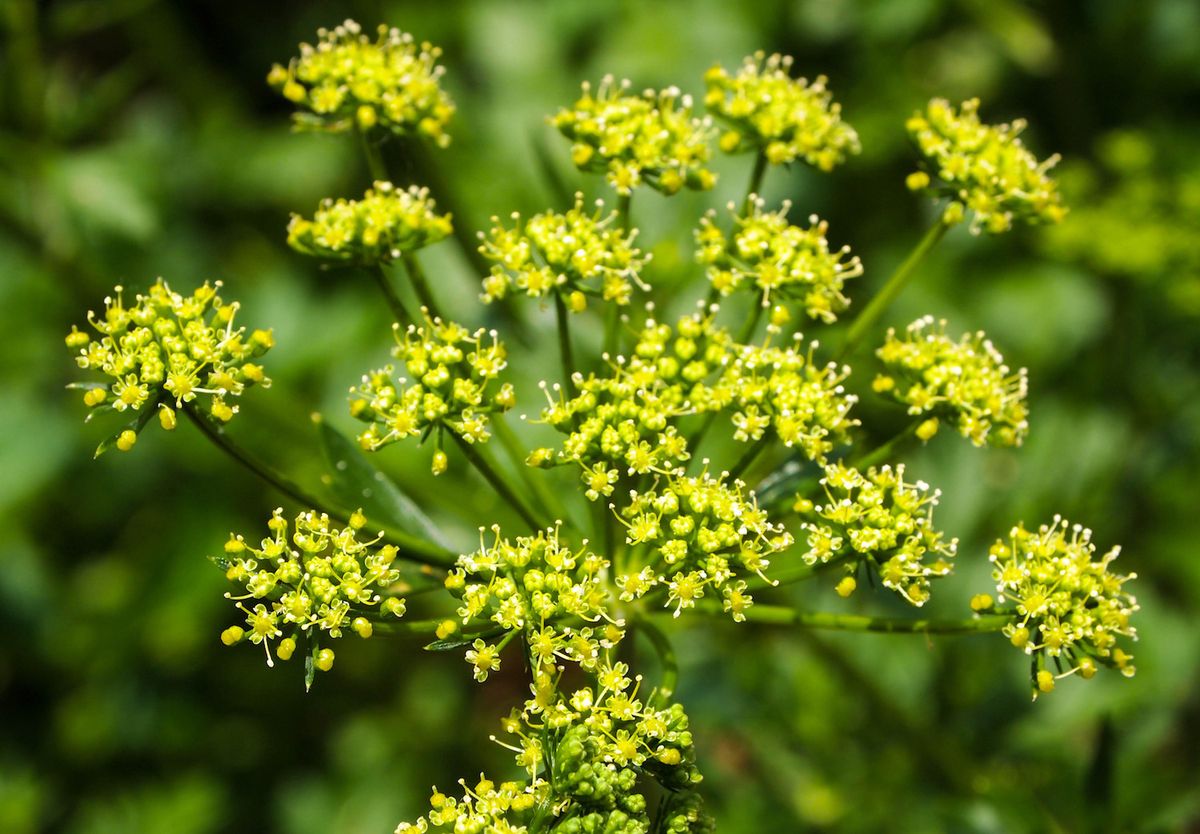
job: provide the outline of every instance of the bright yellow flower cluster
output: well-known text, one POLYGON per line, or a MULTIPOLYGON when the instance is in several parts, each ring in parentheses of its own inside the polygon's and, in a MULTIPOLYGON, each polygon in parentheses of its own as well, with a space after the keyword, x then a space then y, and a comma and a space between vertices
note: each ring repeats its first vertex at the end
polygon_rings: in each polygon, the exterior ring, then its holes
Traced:
POLYGON ((412 186, 407 189, 400 189, 385 181, 376 181, 360 200, 330 199, 323 200, 311 220, 293 214, 288 227, 288 244, 297 251, 310 256, 366 264, 385 263, 444 239, 453 229, 450 214, 439 214, 427 188, 412 186))
POLYGON ((753 600, 746 590, 745 574, 755 574, 764 579, 772 555, 792 545, 792 537, 779 525, 772 523, 752 492, 746 492, 742 481, 727 482, 724 474, 714 478, 705 472, 697 478, 674 474, 664 478, 665 482, 643 492, 631 491, 629 502, 613 509, 626 529, 626 543, 634 547, 631 570, 615 578, 623 600, 633 601, 660 587, 667 591, 666 607, 675 607, 675 617, 705 596, 706 590, 721 592, 725 609, 737 621, 742 621, 753 600))
POLYGON ((580 170, 605 173, 607 181, 621 195, 629 195, 642 184, 666 194, 673 194, 685 187, 700 190, 710 189, 715 184, 715 175, 705 166, 710 157, 711 128, 708 120, 693 117, 691 98, 673 87, 657 92, 648 90, 639 95, 630 93, 628 80, 617 84, 612 76, 605 76, 594 92, 589 82, 583 84, 581 97, 569 108, 564 108, 551 119, 552 124, 572 143, 571 158, 580 170))
POLYGON ((1003 631, 1014 645, 1034 657, 1032 671, 1034 694, 1052 691, 1055 679, 1078 673, 1083 679, 1091 678, 1102 664, 1131 677, 1135 673, 1131 655, 1117 645, 1119 638, 1136 639, 1136 631, 1129 621, 1139 605, 1123 586, 1137 574, 1122 575, 1109 569, 1121 550, 1116 546, 1097 560, 1091 531, 1058 516, 1032 533, 1022 525, 1013 528, 1008 541, 997 541, 989 552, 1001 607, 1015 606, 1016 620, 1003 631), (1054 664, 1055 672, 1046 668, 1048 660, 1054 664))
MULTIPOLYGON (((105 302, 106 310, 101 316, 89 311, 88 319, 99 338, 73 327, 66 339, 67 346, 78 350, 76 361, 80 369, 97 371, 111 378, 112 382, 78 384, 85 389, 84 401, 93 411, 140 412, 148 405, 158 409, 161 425, 170 430, 176 425, 175 410, 204 396, 208 401, 207 411, 218 420, 227 421, 239 410, 227 400, 241 395, 248 386, 271 384, 260 365, 250 361, 264 354, 274 343, 270 330, 255 330, 247 336, 244 328, 233 325, 239 303, 225 303, 217 294, 222 282, 206 283, 188 296, 173 291, 160 277, 146 294, 138 294, 132 306, 126 306, 121 286, 105 302)), ((121 449, 131 448, 137 435, 130 431, 117 442, 121 449)))
POLYGON ((486 237, 481 234, 480 252, 494 263, 490 275, 483 280, 482 300, 486 303, 505 297, 511 288, 537 299, 556 292, 566 300, 568 309, 580 313, 586 306, 588 297, 596 297, 621 305, 629 304, 634 286, 649 290, 638 275, 649 258, 635 246, 636 231, 623 231, 615 212, 604 215, 602 201, 597 200, 594 212, 585 211, 582 194, 577 194, 573 208, 565 213, 547 212, 535 215, 523 223, 518 213, 512 214, 513 228, 506 228, 494 217, 493 227, 486 237))
POLYGON ((295 114, 297 127, 332 131, 369 130, 377 126, 396 134, 423 136, 444 147, 451 141, 444 128, 455 111, 454 105, 439 83, 444 71, 436 62, 442 51, 428 43, 416 44, 411 35, 381 24, 373 41, 352 19, 331 30, 319 29, 317 45, 301 44, 300 55, 286 67, 276 64, 268 74, 268 82, 290 100, 309 112, 295 114))
POLYGON ((840 596, 849 596, 857 586, 855 576, 862 568, 878 575, 883 586, 895 591, 913 605, 922 606, 930 597, 930 579, 949 575, 958 540, 948 540, 934 527, 932 515, 940 494, 921 481, 905 482, 903 465, 869 468, 865 473, 840 463, 825 467, 821 483, 827 501, 818 505, 800 495, 793 508, 801 514, 808 547, 802 558, 810 565, 835 561, 847 563, 846 577, 836 586, 840 596))
POLYGON ((547 465, 556 457, 560 463, 579 463, 589 500, 611 495, 624 469, 628 475, 669 472, 690 457, 685 439, 671 422, 682 415, 709 410, 726 403, 715 402, 706 380, 722 368, 732 343, 727 331, 714 325, 711 316, 694 315, 681 318, 675 329, 649 318, 629 359, 619 356, 609 377, 575 375, 571 382, 580 392, 571 399, 552 400, 542 414, 542 420, 567 435, 560 452, 537 450, 531 463, 547 465))
POLYGON ((809 460, 823 461, 834 446, 850 442, 848 432, 859 423, 849 414, 858 397, 845 391, 843 383, 849 374, 849 368, 833 362, 822 365, 814 360, 815 342, 810 342, 807 351, 800 349, 800 334, 794 334, 792 345, 782 347, 770 345, 738 345, 733 348, 725 369, 713 388, 713 402, 730 402, 739 409, 731 415, 735 439, 744 442, 756 441, 770 428, 785 446, 799 448, 809 460))
MULTIPOLYGON (((574 662, 586 670, 595 670, 603 651, 622 639, 625 631, 608 615, 611 599, 605 574, 611 562, 589 550, 585 543, 574 551, 560 540, 556 527, 513 541, 500 537, 499 528, 493 528, 495 539, 490 546, 481 540, 479 550, 460 557, 454 570, 448 574, 444 585, 460 602, 456 612, 462 623, 464 632, 481 631, 497 625, 506 633, 518 632, 529 646, 529 657, 535 668, 552 674, 559 660, 574 662)), ((480 682, 499 666, 499 648, 478 638, 466 656, 480 682)))
MULTIPOLYGON (((877 392, 888 393, 907 406, 911 415, 946 413, 956 419, 958 431, 976 445, 1019 446, 1028 432, 1027 371, 1023 368, 1014 373, 1005 364, 1002 356, 983 332, 969 333, 956 342, 945 334, 946 320, 935 321, 932 316, 925 316, 909 325, 903 338, 898 337, 893 329, 889 329, 884 345, 876 351, 888 371, 876 377, 872 385, 877 392)), ((936 423, 932 423, 927 436, 936 431, 936 423)))
POLYGON ((395 830, 395 834, 425 834, 429 832, 454 832, 477 832, 491 834, 527 834, 534 810, 549 798, 549 783, 541 779, 530 785, 511 781, 498 784, 482 775, 473 787, 461 781, 464 794, 461 800, 446 795, 435 789, 430 798, 431 811, 414 823, 401 822, 395 830))
POLYGON ((714 289, 726 297, 742 287, 759 295, 764 308, 774 300, 797 300, 809 317, 831 324, 850 302, 843 292, 845 281, 862 275, 863 268, 858 256, 851 256, 849 245, 831 252, 827 238, 828 223, 812 215, 807 228, 790 224, 787 218, 791 205, 786 201, 779 211, 764 212, 764 201, 756 197, 751 204, 751 211, 744 215, 729 205, 735 227, 728 236, 717 224, 715 211, 709 211, 701 220, 695 234, 698 261, 707 266, 707 276, 714 289))
POLYGON ((958 111, 944 99, 933 99, 924 112, 917 113, 907 121, 907 130, 920 151, 929 160, 929 171, 919 171, 909 175, 908 184, 913 191, 931 190, 935 196, 947 196, 951 198, 943 216, 946 223, 956 223, 962 220, 966 211, 972 211, 971 231, 977 234, 982 228, 991 233, 1003 233, 1010 229, 1015 221, 1034 223, 1058 223, 1066 214, 1056 183, 1047 173, 1059 160, 1057 154, 1040 163, 1018 138, 1027 124, 1022 120, 994 126, 981 123, 978 116, 979 99, 965 101, 958 111))
POLYGON ((308 511, 296 516, 292 534, 281 509, 276 509, 268 525, 270 533, 255 546, 240 535, 231 535, 220 560, 225 566, 227 579, 244 587, 244 594, 225 593, 245 615, 245 628, 235 625, 222 632, 222 641, 231 646, 246 639, 265 648, 268 665, 273 665, 270 644, 287 632, 276 648, 276 655, 285 662, 293 655, 300 640, 310 640, 316 668, 326 671, 333 665, 333 650, 320 648, 316 631, 338 639, 346 626, 364 638, 372 636, 373 620, 385 613, 399 618, 406 612, 404 599, 380 594, 399 579, 399 571, 392 567, 398 551, 393 545, 376 546, 381 536, 365 540, 358 537, 367 520, 356 511, 344 528, 333 527, 329 515, 308 511))
POLYGON ((714 66, 705 75, 707 109, 730 128, 719 140, 720 148, 727 153, 758 151, 772 164, 786 164, 800 158, 824 171, 830 171, 850 154, 859 153, 860 145, 856 131, 841 119, 841 106, 832 100, 825 75, 812 81, 790 78, 792 57, 775 54, 768 57, 760 51, 745 59, 734 76, 720 66, 714 66))
POLYGON ((488 390, 507 365, 507 354, 495 331, 480 329, 472 333, 456 323, 426 316, 423 325, 410 325, 404 330, 394 324, 397 346, 393 352, 414 379, 411 385, 406 377, 393 381, 391 365, 364 375, 360 385, 351 389, 351 415, 370 424, 357 438, 364 450, 372 451, 414 435, 423 439, 436 430, 437 451, 432 462, 433 474, 441 474, 448 465, 441 444, 444 429, 470 444, 485 442, 489 439, 488 424, 491 413, 507 411, 516 403, 512 385, 506 382, 493 392, 488 390))

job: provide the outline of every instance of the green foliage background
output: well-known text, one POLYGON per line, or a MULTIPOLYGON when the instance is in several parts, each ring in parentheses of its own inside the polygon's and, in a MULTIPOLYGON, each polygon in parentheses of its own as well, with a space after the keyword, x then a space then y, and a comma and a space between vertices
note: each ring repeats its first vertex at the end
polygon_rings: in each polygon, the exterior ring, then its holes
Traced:
MULTIPOLYGON (((275 327, 278 345, 266 362, 276 387, 248 395, 233 432, 310 483, 326 474, 308 413, 319 410, 347 429, 344 388, 385 355, 387 317, 362 274, 320 271, 283 245, 288 212, 310 212, 322 196, 360 193, 367 177, 351 141, 288 132, 288 106, 264 85, 266 68, 342 17, 391 23, 444 46, 448 86, 459 106, 452 147, 438 156, 461 224, 478 229, 492 213, 540 210, 582 186, 544 118, 604 71, 699 93, 704 69, 762 48, 794 54, 800 74, 826 73, 865 151, 829 177, 802 170, 768 179, 767 196, 829 218, 834 241, 852 243, 868 269, 851 294, 879 285, 931 218, 902 182, 913 163, 902 120, 931 96, 982 97, 988 121, 1028 116, 1031 148, 1065 155, 1060 174, 1073 212, 1059 229, 978 240, 954 231, 887 319, 897 325, 927 311, 950 318, 952 331, 985 327, 1013 364, 1030 367, 1032 434, 1024 450, 981 452, 947 435, 908 457, 911 471, 945 490, 939 523, 962 540, 957 578, 937 588, 933 611, 961 616, 970 592, 986 588, 985 545, 1020 518, 1036 525, 1057 511, 1093 527, 1101 547, 1120 541, 1142 605, 1137 678, 1070 682, 1031 706, 1024 661, 996 635, 928 641, 918 637, 813 634, 697 623, 681 631, 683 700, 696 724, 708 795, 724 831, 1190 831, 1200 824, 1200 558, 1200 106, 1200 7, 1190 0, 1023 3, 1012 0, 930 0, 601 3, 289 3, 5 0, 0 6, 0 474, 0 832, 384 832, 423 809, 428 784, 504 767, 508 754, 482 741, 523 686, 517 676, 474 687, 458 654, 426 655, 405 639, 342 640, 336 669, 305 697, 296 666, 267 670, 255 650, 224 650, 216 636, 231 621, 223 577, 206 561, 231 529, 257 531, 279 500, 214 453, 191 428, 148 432, 132 454, 90 458, 107 427, 84 426, 63 334, 117 282, 141 289, 160 274, 183 288, 220 277, 251 325, 275 327)), ((723 160, 717 194, 635 201, 635 220, 655 242, 656 280, 674 283, 691 274, 690 228, 701 207, 741 195, 749 160, 723 160)), ((478 483, 427 478, 423 456, 381 456, 428 508, 476 489, 480 524, 491 521, 490 499, 478 483)), ((474 311, 477 276, 451 242, 428 253, 439 296, 474 311)), ((885 437, 894 414, 866 401, 861 415, 885 437)), ((853 606, 816 587, 804 597, 814 607, 853 606)), ((528 362, 518 411, 536 409, 528 362)), ((418 181, 435 175, 397 157, 391 163, 418 181)))

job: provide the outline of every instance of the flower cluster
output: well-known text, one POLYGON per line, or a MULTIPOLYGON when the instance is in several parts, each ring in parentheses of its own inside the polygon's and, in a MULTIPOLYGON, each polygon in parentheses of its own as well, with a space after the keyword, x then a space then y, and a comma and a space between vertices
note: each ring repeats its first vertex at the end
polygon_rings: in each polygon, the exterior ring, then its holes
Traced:
MULTIPOLYGON (((902 339, 890 328, 884 344, 876 352, 888 371, 876 377, 872 385, 877 392, 888 393, 907 406, 911 415, 947 413, 956 419, 958 431, 976 445, 1019 446, 1028 432, 1027 374, 1024 368, 1013 373, 984 333, 965 334, 958 342, 946 336, 946 320, 935 321, 932 316, 925 316, 909 325, 902 339)), ((922 427, 922 436, 926 439, 936 431, 937 422, 922 427)))
POLYGON ((311 220, 293 214, 288 227, 288 244, 297 251, 310 256, 366 264, 385 263, 444 239, 452 232, 451 215, 439 215, 427 189, 414 186, 402 190, 385 181, 376 181, 360 200, 326 199, 320 205, 311 220))
MULTIPOLYGON (((102 316, 89 311, 88 320, 99 339, 75 327, 66 338, 67 347, 78 349, 77 364, 81 369, 97 371, 110 378, 111 382, 78 384, 85 389, 84 401, 93 412, 140 412, 139 428, 151 414, 143 408, 157 409, 161 425, 170 430, 177 424, 175 410, 204 396, 209 414, 221 421, 229 421, 239 408, 227 401, 242 394, 248 386, 271 384, 260 365, 252 362, 275 344, 270 330, 255 330, 247 336, 244 328, 233 326, 239 303, 225 303, 217 294, 222 282, 206 283, 187 296, 173 291, 160 277, 145 295, 139 293, 130 307, 126 305, 121 287, 116 288, 114 297, 106 298, 102 316)), ((123 431, 116 445, 128 451, 137 439, 133 429, 123 431)))
POLYGON ((423 136, 444 147, 451 141, 444 128, 455 110, 452 101, 439 85, 444 69, 435 64, 442 51, 427 43, 417 45, 409 34, 381 25, 374 40, 363 33, 360 25, 350 19, 332 30, 320 29, 316 46, 301 44, 300 55, 286 67, 276 64, 268 74, 268 82, 290 100, 309 112, 296 115, 297 126, 332 131, 369 130, 377 126, 396 134, 423 136))
POLYGON ((815 342, 810 342, 807 351, 799 350, 801 334, 793 334, 793 345, 782 347, 769 345, 736 345, 725 370, 713 387, 715 402, 731 402, 739 408, 731 417, 735 430, 733 439, 744 442, 757 441, 769 427, 785 446, 799 448, 809 460, 823 461, 835 445, 849 443, 849 430, 859 424, 849 413, 858 399, 845 391, 843 383, 849 374, 849 368, 833 362, 822 365, 814 361, 815 342))
POLYGON ((617 84, 611 76, 606 76, 594 92, 587 82, 583 84, 581 97, 569 108, 564 108, 551 119, 552 124, 572 143, 571 158, 580 170, 605 173, 608 183, 621 195, 629 195, 643 183, 665 194, 674 194, 684 187, 707 191, 715 182, 715 175, 705 166, 710 156, 709 139, 712 131, 708 120, 693 117, 691 98, 672 87, 659 92, 648 90, 639 95, 630 93, 627 80, 617 84))
POLYGON ((574 207, 564 214, 549 212, 538 214, 523 222, 519 214, 513 213, 514 228, 508 230, 494 217, 493 227, 486 237, 481 234, 480 252, 494 263, 490 275, 483 280, 483 302, 488 303, 505 296, 511 287, 534 298, 557 292, 567 300, 569 309, 578 312, 585 309, 589 295, 624 306, 629 304, 634 285, 647 289, 638 274, 649 258, 634 245, 637 232, 622 229, 615 212, 603 214, 603 201, 597 201, 594 212, 584 210, 582 194, 577 194, 574 207))
POLYGON ((734 76, 718 65, 713 67, 705 74, 707 109, 730 128, 719 140, 720 148, 727 153, 758 151, 772 164, 786 164, 800 158, 824 171, 830 171, 849 154, 857 154, 860 148, 857 132, 842 120, 840 105, 832 101, 825 76, 819 76, 812 82, 790 78, 791 57, 774 54, 767 58, 762 51, 746 58, 734 76))
POLYGON ((752 492, 746 493, 742 481, 727 482, 724 475, 714 478, 706 472, 697 477, 670 475, 663 483, 643 492, 631 491, 629 503, 619 508, 619 519, 626 529, 626 543, 634 548, 631 569, 615 578, 623 601, 637 600, 659 586, 667 591, 666 607, 674 606, 676 616, 705 596, 706 588, 722 593, 725 610, 737 621, 745 620, 745 610, 753 603, 745 581, 739 577, 753 573, 764 579, 772 555, 790 547, 793 538, 780 525, 772 523, 752 492))
POLYGON ((855 575, 861 567, 877 571, 882 585, 900 594, 913 605, 922 606, 930 597, 930 579, 949 575, 958 540, 946 540, 934 526, 932 515, 940 494, 921 481, 905 482, 903 465, 869 468, 865 473, 840 463, 826 466, 821 483, 827 500, 820 505, 800 495, 793 508, 801 514, 808 547, 802 558, 810 565, 845 561, 848 572, 836 589, 841 596, 849 596, 857 586, 855 575))
POLYGON ((908 177, 908 186, 915 191, 932 189, 936 196, 947 196, 951 199, 942 216, 946 223, 956 223, 962 220, 966 211, 972 211, 971 231, 976 234, 983 228, 992 234, 1009 231, 1016 220, 1032 223, 1057 223, 1066 215, 1057 184, 1047 173, 1058 161, 1057 154, 1040 163, 1024 146, 1018 135, 1026 128, 1023 120, 994 126, 981 123, 978 116, 979 99, 971 99, 962 104, 958 111, 944 99, 933 99, 924 112, 915 114, 907 122, 907 130, 920 151, 928 159, 930 171, 918 171, 908 177))
POLYGON ((1034 693, 1052 691, 1055 679, 1078 673, 1085 679, 1093 677, 1100 663, 1130 676, 1134 675, 1133 657, 1117 645, 1119 637, 1136 639, 1136 631, 1130 624, 1131 615, 1139 609, 1134 597, 1124 590, 1124 585, 1137 574, 1122 575, 1108 569, 1121 550, 1116 546, 1097 561, 1091 531, 1056 516, 1052 523, 1032 532, 1020 525, 1012 529, 1008 541, 996 541, 989 553, 1000 606, 1010 603, 1015 606, 1016 619, 1003 631, 1013 644, 1033 657, 1032 670, 1034 693), (1058 674, 1046 668, 1048 657, 1058 674))
POLYGON ((276 655, 286 662, 295 652, 298 641, 307 637, 312 644, 315 667, 326 672, 333 665, 333 650, 319 647, 316 631, 338 639, 346 626, 365 639, 373 634, 372 618, 382 613, 400 617, 406 612, 404 599, 380 594, 399 579, 399 571, 392 566, 398 551, 393 545, 375 546, 381 537, 365 540, 358 538, 367 520, 356 511, 344 528, 334 528, 328 515, 307 510, 296 517, 292 534, 281 509, 276 509, 268 525, 270 533, 255 546, 240 535, 232 535, 224 548, 227 579, 245 588, 243 594, 226 594, 244 614, 246 628, 232 626, 221 633, 222 641, 229 646, 246 639, 265 648, 268 665, 273 665, 270 644, 287 632, 276 648, 276 655))
POLYGON ((530 785, 519 782, 505 782, 498 785, 481 774, 478 782, 473 786, 468 786, 465 781, 460 781, 464 794, 461 800, 445 795, 435 788, 430 800, 431 811, 414 823, 401 822, 395 830, 395 834, 425 834, 429 832, 487 832, 491 834, 525 834, 532 819, 535 809, 545 803, 549 794, 549 784, 542 779, 530 785))
MULTIPOLYGON (((537 532, 536 536, 501 539, 498 527, 493 529, 496 538, 490 547, 481 540, 478 551, 460 557, 454 570, 448 574, 444 585, 460 602, 456 612, 466 631, 497 626, 507 634, 523 634, 534 669, 553 669, 558 660, 569 660, 587 670, 595 670, 603 650, 615 645, 625 634, 621 624, 608 615, 611 599, 604 573, 611 563, 588 549, 586 539, 576 551, 561 543, 557 528, 537 532)), ((500 664, 498 647, 476 638, 467 656, 477 680, 484 681, 500 664)))
POLYGON ((567 435, 560 452, 537 450, 531 463, 548 465, 557 457, 558 462, 580 464, 589 500, 611 495, 623 469, 630 475, 670 471, 690 457, 685 439, 670 422, 683 415, 712 410, 728 403, 716 400, 706 381, 724 367, 732 342, 726 331, 713 325, 712 316, 695 315, 682 317, 674 329, 651 318, 645 323, 630 358, 617 357, 612 374, 604 377, 575 375, 571 381, 579 393, 571 399, 550 400, 550 406, 543 410, 542 420, 567 435))
POLYGON ((435 430, 437 447, 431 468, 435 475, 446 470, 447 460, 441 446, 443 429, 470 444, 485 442, 490 436, 487 428, 491 413, 507 411, 515 402, 514 390, 508 382, 493 391, 488 389, 507 365, 506 350, 493 331, 478 330, 472 333, 456 323, 426 316, 423 325, 409 325, 405 331, 394 325, 397 344, 393 355, 403 362, 414 381, 410 386, 406 377, 393 381, 391 366, 365 374, 360 385, 351 389, 351 415, 370 424, 358 437, 360 445, 369 452, 414 435, 424 439, 435 430))
POLYGON ((716 223, 716 211, 710 211, 703 217, 695 234, 698 261, 707 266, 707 276, 714 289, 725 297, 744 286, 758 295, 765 308, 773 298, 799 301, 809 317, 831 324, 850 303, 843 291, 845 281, 863 274, 863 268, 858 256, 851 256, 848 245, 832 252, 826 237, 828 224, 815 216, 810 217, 808 229, 790 224, 786 216, 792 205, 786 201, 779 211, 764 212, 764 200, 754 197, 748 215, 743 216, 731 204, 729 208, 734 217, 734 228, 728 236, 716 223))

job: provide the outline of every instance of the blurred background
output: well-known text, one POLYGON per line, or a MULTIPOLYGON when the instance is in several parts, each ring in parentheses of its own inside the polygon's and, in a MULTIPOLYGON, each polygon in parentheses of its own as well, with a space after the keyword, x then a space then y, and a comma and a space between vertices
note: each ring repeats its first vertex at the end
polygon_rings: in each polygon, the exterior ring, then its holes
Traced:
MULTIPOLYGON (((976 239, 956 229, 886 319, 900 325, 928 311, 949 318, 951 331, 986 328, 1013 366, 1029 366, 1033 431, 1024 449, 978 451, 949 432, 905 457, 911 472, 944 490, 938 524, 961 541, 958 575, 937 587, 931 614, 962 617, 970 594, 987 588, 986 545, 1020 519, 1036 526, 1058 512, 1094 528, 1100 548, 1124 544, 1118 568, 1139 573, 1137 677, 1071 681, 1031 706, 1026 661, 996 634, 945 639, 777 631, 694 622, 681 624, 682 699, 694 721, 708 799, 724 832, 1200 831, 1200 487, 1200 7, 1192 0, 1020 2, 1009 0, 465 3, 2 0, 0 10, 0 515, 0 832, 381 834, 423 812, 429 787, 485 770, 501 776, 511 757, 484 740, 524 688, 519 673, 473 687, 459 653, 426 655, 414 639, 341 640, 337 666, 306 696, 298 665, 267 669, 256 649, 221 647, 218 632, 235 621, 222 576, 206 559, 233 529, 256 536, 280 498, 233 467, 190 428, 147 432, 132 454, 91 457, 113 426, 86 425, 63 335, 118 282, 138 291, 160 274, 183 290, 219 277, 251 326, 274 326, 278 346, 266 359, 275 387, 248 393, 231 434, 313 485, 327 472, 309 414, 319 410, 346 431, 345 388, 388 355, 387 317, 364 274, 320 270, 284 245, 289 211, 310 213, 322 196, 360 194, 368 177, 351 139, 290 133, 289 106, 264 84, 267 68, 345 17, 397 25, 445 48, 446 84, 458 104, 453 145, 430 166, 392 150, 390 162, 405 178, 443 182, 459 226, 478 230, 490 215, 564 206, 572 189, 603 190, 575 174, 545 118, 605 72, 701 94, 703 70, 761 49, 795 55, 797 74, 825 74, 864 150, 831 175, 773 172, 765 194, 830 219, 832 244, 850 243, 867 265, 853 298, 879 286, 933 218, 902 183, 914 163, 902 122, 931 96, 981 97, 988 122, 1028 117, 1027 142, 1039 156, 1061 152, 1060 178, 1072 212, 1061 227, 976 239)), ((695 279, 690 231, 700 210, 742 195, 750 160, 720 159, 717 193, 633 201, 660 288, 695 279)), ((426 253, 442 303, 479 322, 476 266, 450 241, 426 253)), ((462 473, 431 482, 425 452, 398 449, 378 459, 433 515, 463 493, 462 473)), ((531 415, 546 361, 530 362, 549 320, 534 311, 515 378, 531 415)), ((869 592, 846 604, 816 582, 798 594, 815 609, 906 613, 869 592)), ((886 438, 904 418, 865 395, 860 412, 872 441, 886 438)), ((478 524, 503 512, 473 479, 478 524)), ((873 371, 864 358, 854 379, 865 388, 873 371)))

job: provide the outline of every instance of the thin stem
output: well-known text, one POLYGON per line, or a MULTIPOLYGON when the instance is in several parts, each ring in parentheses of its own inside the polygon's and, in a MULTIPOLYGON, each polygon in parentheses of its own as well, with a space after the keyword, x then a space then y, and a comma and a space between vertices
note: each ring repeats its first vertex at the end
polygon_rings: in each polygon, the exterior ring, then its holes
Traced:
POLYGON ((818 577, 846 563, 850 559, 852 554, 846 554, 832 558, 826 562, 821 562, 811 565, 802 565, 787 571, 773 572, 767 580, 757 577, 750 579, 747 584, 750 590, 773 588, 796 584, 818 577))
POLYGON ((850 466, 859 469, 867 468, 887 460, 894 453, 896 449, 914 436, 917 429, 923 421, 919 420, 911 424, 889 440, 867 453, 857 456, 850 461, 850 466))
POLYGON ((523 449, 520 441, 507 421, 506 416, 497 414, 493 418, 491 425, 496 435, 526 486, 534 494, 545 511, 559 520, 566 520, 565 510, 555 493, 548 489, 542 478, 538 477, 525 462, 523 449))
MULTIPOLYGON (((1013 621, 1013 617, 1005 614, 982 615, 969 619, 916 619, 881 617, 823 612, 801 612, 788 607, 756 604, 745 610, 747 620, 766 624, 799 626, 806 628, 862 632, 902 634, 965 634, 998 632, 1013 621)), ((707 607, 696 607, 706 613, 721 614, 720 608, 707 607)))
POLYGON ((365 131, 359 130, 358 133, 370 176, 375 181, 390 181, 379 145, 372 142, 368 135, 365 131))
POLYGON ((661 680, 657 689, 658 693, 665 701, 669 703, 677 687, 679 673, 677 657, 674 648, 666 634, 654 623, 648 617, 635 620, 634 627, 642 632, 646 637, 658 656, 661 672, 661 680))
POLYGON ((335 520, 345 524, 349 517, 340 511, 334 510, 268 464, 253 456, 225 434, 224 426, 218 425, 208 416, 200 412, 191 404, 185 404, 183 410, 204 436, 233 460, 279 491, 307 509, 318 510, 327 514, 335 520))
POLYGON ((624 232, 628 233, 632 226, 631 213, 631 207, 632 193, 618 195, 617 205, 616 209, 621 227, 624 232))
POLYGON ((393 315, 400 324, 406 326, 413 323, 413 319, 394 287, 382 264, 377 264, 376 268, 369 270, 374 277, 377 284, 382 292, 393 315))
POLYGON ((760 298, 755 304, 754 308, 747 319, 739 336, 737 341, 741 344, 748 344, 761 320, 765 307, 760 298))
POLYGON ((524 521, 532 528, 536 530, 542 527, 534 515, 505 480, 495 469, 476 445, 468 442, 455 432, 449 431, 450 435, 456 442, 468 460, 500 496, 504 498, 524 521))
POLYGON ((694 459, 698 459, 697 453, 698 447, 712 427, 719 415, 719 411, 712 411, 706 417, 704 421, 701 425, 687 440, 688 449, 694 459))
POLYGON ((735 479, 742 475, 745 471, 753 462, 774 439, 770 432, 764 431, 761 437, 751 445, 733 467, 728 471, 731 478, 735 479))
MULTIPOLYGON (((349 513, 335 507, 313 495, 271 466, 252 455, 225 434, 224 428, 190 404, 186 404, 183 410, 204 436, 236 462, 305 508, 318 511, 343 524, 348 523, 349 513)), ((437 567, 448 567, 455 563, 457 555, 432 543, 385 525, 382 530, 386 537, 400 548, 402 556, 412 561, 437 567)))
POLYGON ((950 226, 939 220, 927 231, 914 249, 890 277, 886 283, 854 320, 850 327, 838 357, 839 360, 850 355, 915 274, 917 267, 945 234, 950 226))
POLYGON ((428 311, 429 315, 433 317, 443 318, 437 303, 432 294, 427 277, 415 256, 411 253, 405 253, 402 257, 403 263, 418 297, 423 305, 428 311))
POLYGON ((569 314, 564 301, 560 293, 556 292, 554 294, 559 352, 563 368, 564 384, 568 385, 572 374, 575 368, 569 326, 569 314))
POLYGON ((764 152, 760 149, 757 153, 745 197, 743 201, 742 216, 748 216, 752 209, 752 200, 754 196, 759 196, 768 161, 764 152))

